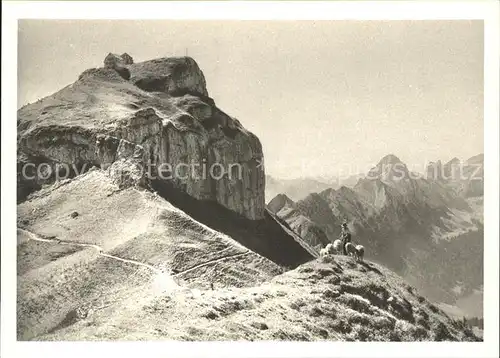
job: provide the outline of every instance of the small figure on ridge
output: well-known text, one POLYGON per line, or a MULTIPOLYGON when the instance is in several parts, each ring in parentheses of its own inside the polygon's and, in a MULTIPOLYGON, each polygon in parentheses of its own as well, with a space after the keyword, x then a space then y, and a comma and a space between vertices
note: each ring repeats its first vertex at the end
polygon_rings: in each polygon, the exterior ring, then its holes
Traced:
POLYGON ((347 255, 348 254, 346 250, 346 244, 351 242, 351 234, 348 228, 347 223, 348 222, 344 221, 341 226, 341 230, 340 239, 342 243, 342 249, 343 255, 347 255))

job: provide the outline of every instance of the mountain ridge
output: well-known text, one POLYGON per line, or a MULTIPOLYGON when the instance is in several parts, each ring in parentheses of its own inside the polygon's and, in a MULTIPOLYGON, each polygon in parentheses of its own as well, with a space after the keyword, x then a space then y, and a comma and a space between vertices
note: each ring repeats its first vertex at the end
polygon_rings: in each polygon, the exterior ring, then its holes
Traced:
MULTIPOLYGON (((412 277, 412 283, 418 286, 434 299, 452 304, 457 298, 452 292, 455 285, 451 274, 444 274, 441 268, 436 266, 441 258, 429 253, 436 249, 441 255, 454 255, 468 262, 467 267, 471 266, 471 275, 465 271, 461 272, 468 276, 466 292, 471 292, 478 287, 478 282, 482 282, 482 271, 480 267, 482 260, 482 212, 481 201, 466 196, 454 189, 454 183, 432 178, 410 177, 406 166, 396 155, 387 155, 378 162, 365 178, 361 178, 353 188, 342 187, 336 190, 328 189, 317 194, 312 193, 304 199, 295 203, 296 213, 285 216, 285 221, 292 222, 294 216, 308 218, 321 234, 327 236, 329 243, 339 237, 341 221, 347 220, 355 242, 363 244, 366 248, 366 256, 377 262, 385 264, 405 277, 412 277), (426 266, 432 267, 446 277, 449 282, 445 285, 449 291, 435 289, 436 282, 430 278, 434 275, 429 273, 429 279, 423 278, 419 272, 427 272, 426 266), (408 177, 399 177, 395 166, 399 166, 399 173, 406 173, 408 177), (454 240, 461 245, 446 244, 454 240), (471 242, 465 239, 472 235, 471 242)), ((472 163, 481 164, 482 154, 471 158, 472 163)), ((460 261, 454 261, 453 265, 460 265, 460 261)), ((456 269, 449 268, 450 272, 456 269)))

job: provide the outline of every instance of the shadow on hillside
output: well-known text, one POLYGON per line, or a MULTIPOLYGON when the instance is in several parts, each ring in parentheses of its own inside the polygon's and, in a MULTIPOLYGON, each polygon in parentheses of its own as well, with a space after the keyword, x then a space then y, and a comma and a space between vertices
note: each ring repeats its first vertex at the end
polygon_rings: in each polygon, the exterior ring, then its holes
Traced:
POLYGON ((313 256, 309 253, 289 234, 285 230, 266 209, 264 220, 250 220, 214 202, 197 200, 164 181, 157 180, 151 182, 151 187, 161 196, 196 220, 212 228, 229 236, 249 249, 284 267, 294 268, 303 263, 312 260, 313 256))

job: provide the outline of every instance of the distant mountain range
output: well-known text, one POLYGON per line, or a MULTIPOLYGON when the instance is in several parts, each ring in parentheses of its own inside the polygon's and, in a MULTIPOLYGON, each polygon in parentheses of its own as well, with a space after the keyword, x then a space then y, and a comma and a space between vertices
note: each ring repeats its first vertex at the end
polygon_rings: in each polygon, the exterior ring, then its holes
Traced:
POLYGON ((366 174, 357 174, 345 177, 341 176, 323 177, 307 177, 291 179, 281 179, 266 175, 266 188, 265 192, 266 202, 268 202, 274 198, 277 194, 285 194, 290 198, 295 201, 303 199, 309 194, 323 191, 327 189, 337 189, 342 186, 353 187, 357 183, 359 179, 364 177, 366 174))
POLYGON ((478 296, 477 291, 482 284, 483 270, 483 214, 482 210, 483 158, 482 154, 462 162, 455 160, 441 166, 439 161, 428 166, 426 175, 410 172, 407 166, 394 155, 387 155, 351 188, 344 186, 337 189, 329 188, 296 201, 285 195, 279 195, 269 202, 268 209, 287 222, 289 226, 313 246, 318 247, 337 238, 340 233, 340 224, 346 219, 355 242, 363 244, 367 249, 367 256, 390 267, 421 289, 434 300, 452 305, 470 295, 478 296), (456 170, 461 170, 461 175, 452 174, 456 170), (436 169, 436 175, 428 175, 436 169))
POLYGON ((312 192, 319 192, 336 186, 333 184, 327 183, 311 178, 281 179, 275 178, 269 175, 266 175, 266 183, 265 194, 266 202, 268 202, 279 194, 285 194, 293 200, 298 200, 302 199, 312 192))
POLYGON ((427 176, 438 181, 444 185, 454 190, 456 194, 465 197, 475 197, 483 195, 484 169, 484 154, 480 154, 470 158, 466 161, 462 161, 457 158, 454 158, 443 165, 440 161, 429 163, 427 170, 427 176))

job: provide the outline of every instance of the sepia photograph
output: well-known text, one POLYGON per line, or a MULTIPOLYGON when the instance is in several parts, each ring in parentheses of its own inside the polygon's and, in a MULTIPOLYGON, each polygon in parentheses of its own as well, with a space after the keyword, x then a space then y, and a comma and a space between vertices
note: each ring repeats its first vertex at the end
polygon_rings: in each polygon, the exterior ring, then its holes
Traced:
POLYGON ((4 223, 4 191, 9 191, 14 201, 10 214, 15 231, 1 237, 15 249, 12 295, 15 301, 11 334, 17 342, 175 341, 183 342, 343 342, 348 347, 356 342, 484 342, 498 333, 498 317, 486 314, 485 296, 498 298, 498 254, 489 276, 485 253, 489 241, 498 252, 498 133, 487 147, 488 125, 498 129, 498 118, 485 111, 487 32, 484 18, 397 19, 393 18, 304 19, 170 18, 163 18, 41 18, 31 15, 15 20, 17 70, 9 69, 17 83, 17 93, 12 93, 14 112, 7 114, 15 151, 5 152, 2 132, 2 219, 4 223), (16 156, 16 189, 4 187, 4 160, 16 156), (491 180, 496 192, 488 190, 484 180, 491 180), (487 320, 497 331, 485 328, 487 320))

